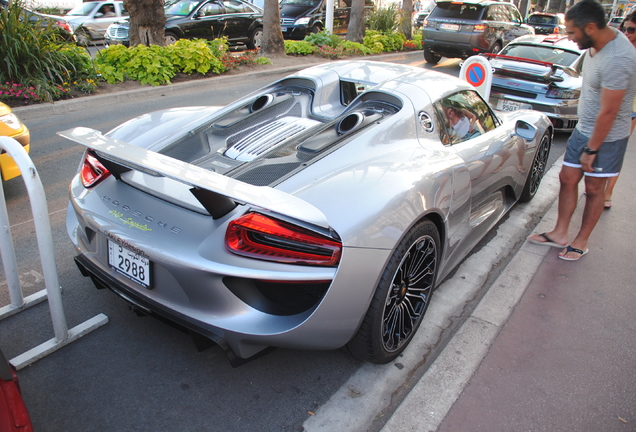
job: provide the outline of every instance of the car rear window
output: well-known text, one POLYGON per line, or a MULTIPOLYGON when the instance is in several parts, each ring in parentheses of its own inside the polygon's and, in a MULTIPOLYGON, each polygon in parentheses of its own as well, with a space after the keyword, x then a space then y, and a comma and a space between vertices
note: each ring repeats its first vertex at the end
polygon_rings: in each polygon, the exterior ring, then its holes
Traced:
POLYGON ((518 44, 510 44, 499 53, 503 55, 541 61, 549 63, 556 64, 563 66, 570 66, 578 59, 579 55, 578 53, 553 47, 545 46, 518 44))
POLYGON ((533 15, 528 18, 528 23, 535 24, 556 24, 556 17, 552 16, 549 16, 533 15))
POLYGON ((484 11, 484 6, 472 3, 452 2, 438 2, 436 7, 433 10, 429 16, 429 18, 450 18, 466 20, 480 20, 484 11))

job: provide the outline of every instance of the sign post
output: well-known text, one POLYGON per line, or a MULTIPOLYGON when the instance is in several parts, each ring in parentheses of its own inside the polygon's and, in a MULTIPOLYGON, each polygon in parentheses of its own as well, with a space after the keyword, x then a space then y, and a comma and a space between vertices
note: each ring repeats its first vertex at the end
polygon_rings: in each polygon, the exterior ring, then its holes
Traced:
POLYGON ((492 68, 489 61, 485 58, 481 56, 472 56, 463 62, 460 72, 460 78, 473 85, 486 101, 488 101, 492 83, 492 68))

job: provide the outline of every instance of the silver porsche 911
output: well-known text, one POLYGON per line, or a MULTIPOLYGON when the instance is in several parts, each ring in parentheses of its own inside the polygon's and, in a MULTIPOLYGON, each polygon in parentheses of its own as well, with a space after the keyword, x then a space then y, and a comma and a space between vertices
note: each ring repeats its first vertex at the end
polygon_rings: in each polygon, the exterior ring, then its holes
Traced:
POLYGON ((196 341, 214 341, 239 363, 272 346, 302 349, 334 349, 346 346, 353 355, 374 363, 387 363, 402 353, 421 323, 435 287, 516 202, 531 200, 543 176, 552 138, 552 124, 543 113, 521 110, 511 113, 495 113, 472 87, 457 78, 409 66, 367 61, 341 61, 312 67, 280 80, 225 107, 189 107, 153 112, 129 121, 104 134, 81 126, 59 134, 87 147, 84 160, 71 185, 67 229, 79 253, 75 259, 83 275, 91 278, 97 287, 111 289, 141 313, 154 315, 188 329, 196 341))

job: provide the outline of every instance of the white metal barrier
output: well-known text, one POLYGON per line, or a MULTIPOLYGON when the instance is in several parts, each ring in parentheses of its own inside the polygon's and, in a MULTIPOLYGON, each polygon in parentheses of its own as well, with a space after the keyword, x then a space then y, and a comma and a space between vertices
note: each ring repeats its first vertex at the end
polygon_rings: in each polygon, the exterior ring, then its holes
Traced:
POLYGON ((13 159, 20 169, 30 199, 45 284, 45 289, 24 299, 22 294, 8 216, 2 181, 0 179, 0 251, 5 269, 11 304, 0 309, 0 320, 38 303, 48 297, 49 307, 53 324, 55 337, 9 361, 18 371, 108 322, 108 316, 100 314, 69 330, 67 326, 63 308, 61 293, 55 261, 55 255, 46 200, 43 187, 37 171, 30 158, 20 143, 10 137, 0 137, 0 150, 5 150, 13 159))

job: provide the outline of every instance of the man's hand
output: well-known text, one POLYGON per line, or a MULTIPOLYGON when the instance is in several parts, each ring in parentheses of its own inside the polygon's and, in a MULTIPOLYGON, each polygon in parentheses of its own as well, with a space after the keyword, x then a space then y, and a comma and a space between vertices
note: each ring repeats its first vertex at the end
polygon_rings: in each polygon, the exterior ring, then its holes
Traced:
POLYGON ((581 165, 584 172, 594 172, 594 167, 593 169, 592 165, 596 157, 596 155, 592 155, 585 153, 583 153, 580 158, 581 165))

